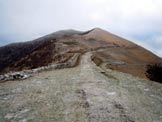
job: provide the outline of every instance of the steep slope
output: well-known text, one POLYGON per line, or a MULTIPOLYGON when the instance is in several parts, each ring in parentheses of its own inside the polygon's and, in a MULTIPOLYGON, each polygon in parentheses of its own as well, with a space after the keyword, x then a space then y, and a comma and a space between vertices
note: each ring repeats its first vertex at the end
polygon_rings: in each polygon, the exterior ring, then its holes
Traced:
MULTIPOLYGON (((139 77, 146 78, 145 74, 146 68, 147 65, 150 64, 158 63, 162 63, 162 59, 157 56, 151 52, 136 44, 127 40, 110 33, 98 28, 96 28, 91 32, 85 35, 86 40, 93 40, 92 43, 90 45, 95 42, 94 40, 96 40, 100 42, 106 42, 106 43, 101 45, 99 50, 93 53, 93 57, 92 57, 96 64, 102 67, 106 67, 111 69, 116 70, 134 75, 139 77), (102 47, 106 47, 102 50, 104 48, 100 48, 102 47)), ((100 44, 95 44, 98 45, 100 44)))
MULTIPOLYGON (((70 51, 70 47, 69 46, 62 43, 59 43, 60 38, 62 37, 66 39, 67 37, 65 36, 69 36, 74 35, 80 33, 77 31, 72 30, 69 30, 65 31, 61 31, 54 33, 48 35, 40 38, 33 41, 28 42, 16 43, 1 47, 0 50, 0 73, 3 74, 12 71, 18 71, 26 69, 30 69, 39 67, 49 65, 53 63, 59 63, 67 61, 69 58, 73 56, 73 52, 68 52, 70 51)), ((82 47, 75 47, 71 50, 78 50, 82 47)))
POLYGON ((91 30, 92 31, 85 35, 86 38, 93 38, 97 40, 104 41, 110 44, 114 44, 120 46, 130 46, 135 45, 133 43, 127 40, 117 36, 111 33, 106 31, 99 28, 93 28, 95 29, 91 30))
POLYGON ((23 43, 11 44, 0 48, 0 73, 3 74, 12 71, 17 71, 31 69, 43 66, 62 63, 67 62, 76 53, 81 55, 86 52, 93 51, 93 55, 92 58, 96 64, 100 66, 109 68, 134 75, 139 77, 146 78, 145 75, 146 65, 152 63, 161 63, 162 59, 145 49, 129 41, 117 36, 98 28, 96 28, 86 32, 83 32, 72 30, 59 31, 40 38, 33 41, 23 43))

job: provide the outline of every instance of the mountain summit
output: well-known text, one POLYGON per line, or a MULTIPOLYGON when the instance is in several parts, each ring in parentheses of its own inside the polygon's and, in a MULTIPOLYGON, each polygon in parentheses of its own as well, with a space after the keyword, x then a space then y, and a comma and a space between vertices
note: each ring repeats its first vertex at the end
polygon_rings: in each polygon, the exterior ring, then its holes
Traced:
POLYGON ((162 59, 145 49, 127 40, 98 28, 96 28, 89 31, 83 32, 72 30, 65 30, 56 32, 29 42, 16 43, 0 47, 0 122, 162 122, 162 84, 148 80, 145 74, 147 65, 152 64, 161 63, 162 59))
POLYGON ((2 47, 0 47, 0 73, 2 74, 14 71, 26 70, 60 63, 64 63, 70 60, 75 54, 82 55, 86 52, 92 52, 92 60, 99 66, 103 66, 111 69, 116 70, 134 75, 139 77, 146 78, 145 73, 146 69, 146 65, 156 63, 162 62, 162 59, 145 49, 134 43, 122 38, 108 32, 99 28, 95 28, 91 30, 84 32, 72 30, 73 29, 59 31, 45 36, 32 41, 19 43, 10 44, 2 47))

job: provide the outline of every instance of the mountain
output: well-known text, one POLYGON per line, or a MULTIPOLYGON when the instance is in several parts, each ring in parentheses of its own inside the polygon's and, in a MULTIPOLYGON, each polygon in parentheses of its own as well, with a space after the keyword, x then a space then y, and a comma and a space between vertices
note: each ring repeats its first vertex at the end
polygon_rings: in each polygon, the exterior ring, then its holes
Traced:
POLYGON ((105 67, 134 75, 142 78, 146 78, 145 74, 146 70, 146 65, 154 63, 161 63, 162 59, 157 56, 156 55, 134 43, 122 38, 108 32, 99 28, 95 28, 87 32, 83 32, 72 30, 65 30, 56 32, 37 39, 32 41, 11 44, 1 47, 0 48, 0 74, 9 73, 7 72, 26 70, 40 67, 55 64, 64 63, 71 59, 76 53, 82 55, 86 52, 93 52, 92 59, 98 66, 105 67))
POLYGON ((145 49, 127 40, 98 28, 85 32, 70 30, 59 31, 29 42, 17 43, 7 45, 0 48, 0 118, 0 122, 162 122, 162 83, 154 82, 146 78, 145 74, 146 70, 146 65, 154 63, 161 63, 162 59, 145 49))

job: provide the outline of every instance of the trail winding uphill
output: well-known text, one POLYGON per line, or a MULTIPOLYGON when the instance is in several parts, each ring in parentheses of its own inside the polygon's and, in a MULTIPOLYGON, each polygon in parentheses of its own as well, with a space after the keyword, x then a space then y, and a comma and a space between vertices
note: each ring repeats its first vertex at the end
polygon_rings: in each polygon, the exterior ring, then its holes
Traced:
POLYGON ((5 82, 0 84, 0 122, 162 122, 162 85, 157 83, 137 78, 130 75, 110 70, 111 69, 97 67, 91 60, 92 51, 84 54, 81 58, 80 65, 73 68, 68 68, 56 70, 49 71, 45 71, 34 75, 34 76, 22 81, 11 81, 5 82))

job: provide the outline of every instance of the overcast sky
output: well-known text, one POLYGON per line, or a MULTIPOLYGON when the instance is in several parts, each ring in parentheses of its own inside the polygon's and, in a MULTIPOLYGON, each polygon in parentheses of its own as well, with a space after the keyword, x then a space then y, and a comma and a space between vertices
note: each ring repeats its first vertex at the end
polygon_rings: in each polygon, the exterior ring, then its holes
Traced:
POLYGON ((18 41, 26 41, 31 40, 44 35, 51 33, 55 31, 67 29, 85 30, 89 30, 95 27, 99 27, 118 35, 131 40, 145 47, 158 55, 162 57, 162 0, 0 0, 0 45, 2 45, 13 42, 18 41))

